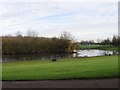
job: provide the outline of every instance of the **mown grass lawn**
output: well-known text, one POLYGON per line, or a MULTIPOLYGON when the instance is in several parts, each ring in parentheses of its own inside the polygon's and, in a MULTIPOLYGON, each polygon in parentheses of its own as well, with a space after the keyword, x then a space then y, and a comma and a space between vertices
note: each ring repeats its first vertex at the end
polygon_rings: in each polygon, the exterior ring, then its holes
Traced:
POLYGON ((83 58, 64 59, 58 60, 55 62, 49 61, 51 60, 43 61, 28 61, 10 62, 6 62, 2 64, 2 80, 40 80, 57 79, 71 79, 92 78, 108 78, 117 77, 118 75, 118 56, 116 55, 114 56, 103 56, 99 57, 83 58))
POLYGON ((109 46, 103 45, 89 45, 91 46, 87 45, 80 45, 80 49, 94 49, 105 50, 116 51, 120 51, 118 50, 119 48, 118 47, 120 46, 107 45, 109 46))

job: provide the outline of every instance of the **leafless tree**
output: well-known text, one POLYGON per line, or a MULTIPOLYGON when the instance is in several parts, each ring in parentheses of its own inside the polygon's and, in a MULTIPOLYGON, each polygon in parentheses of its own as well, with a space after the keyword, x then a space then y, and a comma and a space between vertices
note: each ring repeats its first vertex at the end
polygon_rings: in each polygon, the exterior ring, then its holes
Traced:
POLYGON ((38 33, 34 30, 32 30, 31 28, 27 30, 27 36, 32 37, 37 37, 38 35, 38 33))

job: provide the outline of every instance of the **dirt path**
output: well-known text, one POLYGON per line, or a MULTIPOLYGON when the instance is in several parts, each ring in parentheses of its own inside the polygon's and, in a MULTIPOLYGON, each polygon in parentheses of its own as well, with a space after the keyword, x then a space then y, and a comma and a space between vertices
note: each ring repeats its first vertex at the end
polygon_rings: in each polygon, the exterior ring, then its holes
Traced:
POLYGON ((114 79, 92 79, 88 80, 84 79, 80 80, 53 80, 37 81, 3 81, 2 83, 2 87, 5 88, 118 88, 118 79, 116 78, 112 78, 114 79))

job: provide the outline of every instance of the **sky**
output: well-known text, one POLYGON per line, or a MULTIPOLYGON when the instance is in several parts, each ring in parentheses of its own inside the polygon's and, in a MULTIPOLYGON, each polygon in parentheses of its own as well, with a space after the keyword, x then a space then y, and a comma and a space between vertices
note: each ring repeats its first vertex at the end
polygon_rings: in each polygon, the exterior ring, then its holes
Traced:
POLYGON ((105 39, 108 37, 112 37, 112 36, 117 34, 118 32, 118 4, 117 2, 113 2, 112 1, 110 2, 52 2, 54 1, 50 2, 4 2, 0 3, 0 35, 5 35, 10 34, 15 35, 17 31, 19 31, 24 35, 26 35, 27 31, 27 30, 31 29, 35 31, 39 36, 48 37, 52 37, 56 36, 57 37, 64 31, 70 32, 77 40, 90 40, 105 39))

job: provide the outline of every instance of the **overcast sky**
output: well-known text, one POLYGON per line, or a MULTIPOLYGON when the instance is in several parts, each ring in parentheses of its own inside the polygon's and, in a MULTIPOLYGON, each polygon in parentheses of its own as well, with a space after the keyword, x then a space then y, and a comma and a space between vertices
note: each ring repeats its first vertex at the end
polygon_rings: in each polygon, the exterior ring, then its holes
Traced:
POLYGON ((16 31, 21 31, 24 36, 29 28, 30 28, 36 31, 39 35, 40 36, 51 37, 55 36, 59 36, 62 31, 66 31, 70 32, 73 36, 79 40, 90 40, 95 39, 93 40, 99 39, 103 39, 108 37, 112 37, 114 35, 118 33, 118 3, 116 2, 48 2, 11 2, 7 3, 0 3, 0 35, 4 35, 9 34, 15 35, 16 31))

